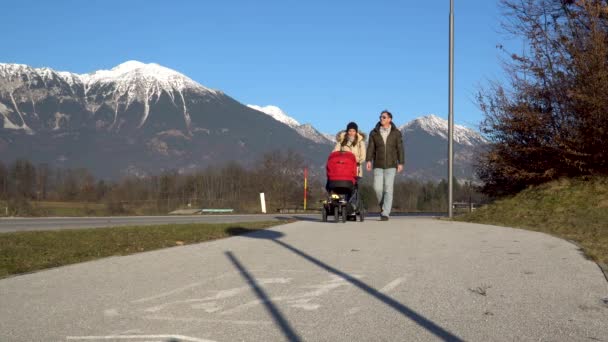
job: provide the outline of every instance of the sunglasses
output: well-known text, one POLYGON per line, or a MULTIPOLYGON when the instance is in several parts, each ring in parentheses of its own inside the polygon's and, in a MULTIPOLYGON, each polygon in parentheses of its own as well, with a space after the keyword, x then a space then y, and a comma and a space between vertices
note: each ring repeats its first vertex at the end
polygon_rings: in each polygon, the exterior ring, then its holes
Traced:
POLYGON ((386 119, 390 117, 387 116, 380 116, 380 119, 386 119))

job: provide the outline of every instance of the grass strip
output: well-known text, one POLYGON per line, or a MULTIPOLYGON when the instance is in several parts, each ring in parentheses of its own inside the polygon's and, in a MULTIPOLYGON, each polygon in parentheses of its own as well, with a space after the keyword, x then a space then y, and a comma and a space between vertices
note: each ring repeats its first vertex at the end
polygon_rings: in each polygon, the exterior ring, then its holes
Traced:
POLYGON ((277 221, 263 222, 233 223, 212 224, 208 223, 137 226, 49 231, 35 231, 0 233, 0 279, 7 276, 87 261, 110 256, 119 256, 175 246, 197 243, 246 233, 286 223, 277 221))

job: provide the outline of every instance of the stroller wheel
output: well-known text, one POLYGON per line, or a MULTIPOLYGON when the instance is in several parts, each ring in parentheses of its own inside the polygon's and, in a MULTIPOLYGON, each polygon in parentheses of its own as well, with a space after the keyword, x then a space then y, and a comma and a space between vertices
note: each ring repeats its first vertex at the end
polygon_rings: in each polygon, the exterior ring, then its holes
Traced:
POLYGON ((327 222, 327 208, 324 206, 322 209, 322 222, 327 222))
POLYGON ((335 222, 339 222, 340 217, 339 212, 339 207, 337 204, 334 208, 334 220, 335 222))
POLYGON ((346 223, 347 219, 347 210, 346 206, 343 206, 342 209, 342 222, 345 223, 346 223))

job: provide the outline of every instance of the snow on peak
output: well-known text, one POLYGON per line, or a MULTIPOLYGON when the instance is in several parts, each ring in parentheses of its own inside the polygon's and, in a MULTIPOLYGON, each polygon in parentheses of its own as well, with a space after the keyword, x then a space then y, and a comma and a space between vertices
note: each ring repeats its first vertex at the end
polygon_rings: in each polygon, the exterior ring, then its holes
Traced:
POLYGON ((266 114, 295 130, 301 136, 317 143, 327 144, 332 142, 333 137, 321 133, 309 124, 301 124, 296 120, 289 116, 277 106, 270 105, 262 107, 262 106, 248 104, 248 107, 266 114))
POLYGON ((296 120, 289 116, 277 106, 270 105, 262 107, 261 106, 253 105, 249 104, 248 107, 253 109, 264 113, 272 117, 276 120, 285 124, 293 128, 300 126, 300 123, 296 120))
POLYGON ((2 86, 4 90, 9 92, 24 86, 29 87, 32 85, 36 85, 40 82, 46 86, 48 81, 61 82, 66 82, 71 87, 84 84, 79 75, 68 72, 58 72, 48 67, 36 68, 22 64, 16 64, 0 63, 0 78, 5 81, 2 86))
MULTIPOLYGON (((430 114, 425 116, 419 117, 404 126, 409 127, 413 126, 421 128, 429 133, 435 133, 435 135, 439 135, 447 139, 448 121, 433 114, 430 114)), ((462 126, 458 126, 459 128, 463 128, 462 126)))
POLYGON ((186 88, 201 88, 205 91, 215 93, 213 90, 206 88, 184 75, 178 72, 155 63, 146 64, 138 61, 131 60, 118 65, 110 70, 99 70, 89 74, 80 75, 84 82, 89 86, 95 83, 102 83, 117 82, 121 84, 129 84, 134 82, 141 83, 146 87, 157 87, 171 93, 171 90, 183 91, 186 88))
POLYGON ((330 144, 333 142, 332 139, 328 139, 325 134, 320 133, 319 131, 310 124, 303 124, 294 128, 294 129, 302 136, 317 143, 326 144, 330 144))
POLYGON ((145 63, 139 61, 133 60, 129 60, 118 65, 113 68, 112 67, 112 71, 121 72, 127 72, 138 69, 145 68, 148 66, 153 67, 160 67, 158 64, 154 63, 145 64, 145 63))
POLYGON ((205 87, 184 75, 176 71, 155 63, 148 64, 133 60, 118 65, 109 70, 100 70, 86 74, 79 74, 62 71, 56 71, 48 67, 38 68, 33 68, 27 65, 17 64, 0 63, 0 76, 10 80, 16 77, 20 78, 19 74, 24 74, 27 76, 38 76, 45 80, 52 79, 55 77, 59 78, 71 85, 80 84, 84 85, 87 90, 97 84, 113 83, 117 84, 116 89, 134 89, 135 87, 149 89, 148 94, 157 93, 162 90, 166 91, 171 95, 173 91, 182 92, 184 89, 189 88, 216 95, 220 92, 205 87))
POLYGON ((33 72, 34 70, 33 68, 27 65, 22 64, 4 63, 0 63, 0 75, 4 77, 5 75, 9 75, 10 73, 23 72, 33 72))
MULTIPOLYGON (((417 118, 410 122, 400 127, 401 132, 405 132, 412 131, 418 128, 423 130, 432 135, 440 137, 447 140, 448 130, 448 121, 433 114, 428 115, 417 118)), ((486 142, 486 140, 478 133, 473 130, 461 125, 454 125, 454 141, 457 143, 471 146, 486 142)))
POLYGON ((159 78, 166 78, 180 76, 186 77, 177 72, 154 63, 147 64, 137 61, 131 60, 118 65, 109 70, 98 70, 92 73, 81 75, 81 76, 90 78, 92 80, 96 80, 100 81, 105 80, 114 80, 125 76, 130 73, 138 72, 153 75, 159 78))

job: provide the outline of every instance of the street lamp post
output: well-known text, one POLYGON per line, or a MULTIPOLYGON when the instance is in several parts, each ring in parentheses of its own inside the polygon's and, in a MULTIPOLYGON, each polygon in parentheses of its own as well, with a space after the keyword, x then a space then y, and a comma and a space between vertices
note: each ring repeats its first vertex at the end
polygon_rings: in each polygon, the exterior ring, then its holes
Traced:
POLYGON ((448 214, 449 218, 453 218, 453 147, 454 115, 453 111, 454 103, 454 0, 450 0, 449 27, 449 96, 448 141, 448 214))

